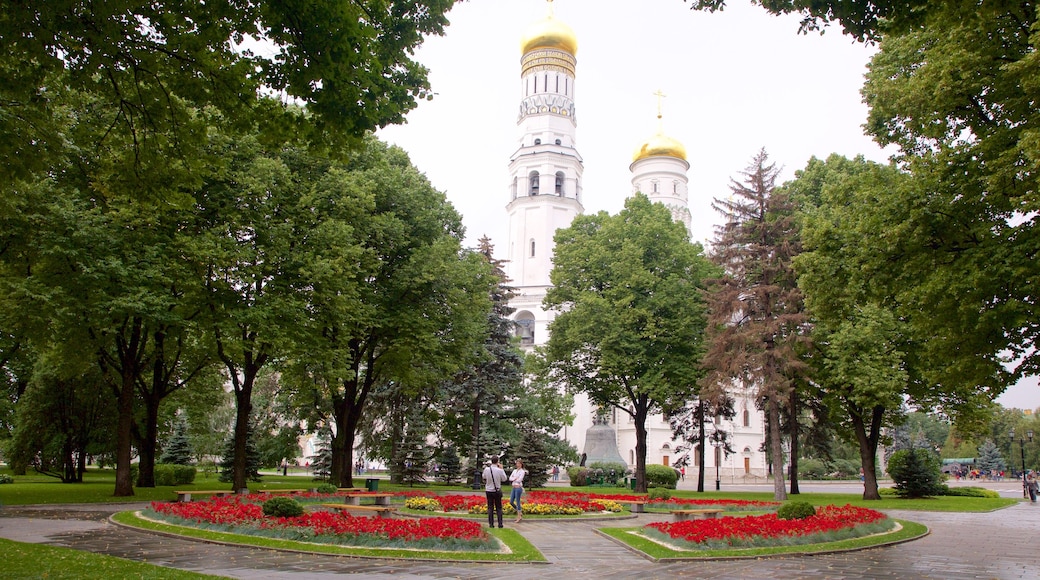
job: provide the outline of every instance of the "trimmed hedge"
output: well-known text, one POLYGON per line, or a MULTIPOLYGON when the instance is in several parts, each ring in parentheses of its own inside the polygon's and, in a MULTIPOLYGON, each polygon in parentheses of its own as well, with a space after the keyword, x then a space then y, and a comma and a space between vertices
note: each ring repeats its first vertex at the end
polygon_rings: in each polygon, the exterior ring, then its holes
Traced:
POLYGON ((661 487, 675 490, 679 477, 678 471, 668 466, 653 464, 648 464, 646 467, 646 479, 648 488, 661 487))
POLYGON ((816 514, 816 510, 810 503, 805 501, 796 500, 786 502, 777 509, 777 518, 783 520, 804 519, 812 516, 816 514))
POLYGON ((263 512, 266 516, 273 517, 298 517, 304 513, 304 509, 302 505, 294 499, 288 497, 280 496, 269 499, 263 503, 263 512))
POLYGON ((192 484, 196 476, 197 471, 195 467, 175 464, 156 464, 154 472, 156 486, 172 486, 192 484))

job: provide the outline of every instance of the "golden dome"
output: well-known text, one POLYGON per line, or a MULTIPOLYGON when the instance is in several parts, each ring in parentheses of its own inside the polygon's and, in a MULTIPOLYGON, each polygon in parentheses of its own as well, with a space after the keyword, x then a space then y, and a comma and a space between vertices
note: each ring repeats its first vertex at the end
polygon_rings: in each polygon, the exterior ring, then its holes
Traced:
POLYGON ((522 55, 536 49, 543 48, 559 49, 565 51, 574 56, 577 51, 577 39, 572 29, 566 24, 549 15, 543 20, 532 25, 523 36, 521 40, 522 55))
POLYGON ((636 150, 633 156, 633 162, 650 157, 672 157, 687 160, 685 147, 680 142, 661 133, 658 133, 643 144, 636 150))

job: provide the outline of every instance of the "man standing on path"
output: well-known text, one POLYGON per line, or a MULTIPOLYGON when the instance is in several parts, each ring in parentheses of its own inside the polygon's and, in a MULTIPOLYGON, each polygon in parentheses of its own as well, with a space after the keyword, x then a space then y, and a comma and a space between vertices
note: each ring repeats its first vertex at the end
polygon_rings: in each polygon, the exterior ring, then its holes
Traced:
POLYGON ((503 528, 503 513, 501 485, 507 480, 506 474, 500 465, 498 456, 491 456, 491 465, 485 468, 483 472, 483 477, 487 499, 489 527, 494 527, 494 517, 497 512, 497 522, 499 528, 503 528))

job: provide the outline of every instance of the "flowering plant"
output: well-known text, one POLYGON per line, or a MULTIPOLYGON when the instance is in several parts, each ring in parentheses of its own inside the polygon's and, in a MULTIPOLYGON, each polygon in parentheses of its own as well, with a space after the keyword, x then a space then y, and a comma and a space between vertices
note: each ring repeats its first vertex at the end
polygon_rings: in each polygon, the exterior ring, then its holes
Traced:
POLYGON ((826 506, 819 508, 816 515, 796 520, 781 520, 774 514, 739 517, 730 516, 712 520, 692 520, 670 523, 659 522, 644 525, 644 533, 649 537, 663 540, 684 549, 709 549, 804 544, 834 541, 867 535, 890 529, 895 524, 883 514, 874 510, 848 506, 826 506))
POLYGON ((404 519, 373 517, 356 517, 348 514, 319 511, 307 513, 297 517, 265 517, 260 505, 251 501, 249 496, 235 496, 188 503, 152 502, 149 515, 171 523, 243 534, 356 546, 377 547, 403 547, 429 549, 474 550, 489 551, 497 548, 497 543, 476 522, 451 518, 404 519))

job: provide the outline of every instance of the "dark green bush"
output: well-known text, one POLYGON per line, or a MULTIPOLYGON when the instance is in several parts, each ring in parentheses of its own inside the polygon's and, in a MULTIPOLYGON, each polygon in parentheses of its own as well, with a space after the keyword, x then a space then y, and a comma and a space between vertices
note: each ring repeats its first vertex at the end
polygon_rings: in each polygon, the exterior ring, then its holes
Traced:
POLYGON ((648 488, 662 487, 675 490, 679 475, 675 469, 667 466, 654 464, 648 464, 646 467, 646 480, 648 488))
POLYGON ((588 481, 588 476, 591 470, 586 467, 575 466, 573 467, 568 467, 567 472, 571 487, 572 486, 586 486, 588 481))
POLYGON ((587 465, 593 472, 588 476, 596 481, 593 482, 598 483, 601 479, 604 484, 615 485, 624 478, 628 467, 623 463, 617 462, 593 462, 587 465))
POLYGON ((317 486, 316 491, 323 494, 335 494, 338 490, 337 486, 330 483, 323 483, 317 486))
POLYGON ((288 497, 280 496, 269 499, 263 503, 263 511, 266 516, 273 517, 297 517, 303 514, 304 510, 303 506, 294 499, 288 497))
POLYGON ((14 480, 12 476, 8 474, 0 474, 0 484, 9 484, 14 482, 14 480))
POLYGON ((968 497, 991 498, 1000 498, 998 491, 977 487, 957 487, 951 488, 943 483, 941 495, 948 496, 968 497))
POLYGON ((648 494, 648 499, 654 500, 655 499, 667 500, 671 498, 672 494, 667 488, 659 487, 649 489, 648 494))
POLYGON ((821 460, 813 458, 801 458, 798 463, 798 474, 801 478, 815 480, 820 480, 827 479, 830 471, 825 463, 821 460))
POLYGON ((158 486, 168 486, 185 485, 193 483, 197 472, 196 468, 191 466, 175 464, 156 464, 154 469, 155 483, 158 486))
POLYGON ((898 495, 905 498, 920 498, 941 495, 943 491, 940 458, 933 452, 926 449, 903 449, 893 453, 888 461, 887 470, 895 485, 898 495))
POLYGON ((783 520, 804 519, 812 516, 816 514, 816 510, 809 502, 796 500, 786 502, 777 509, 777 518, 783 520))

